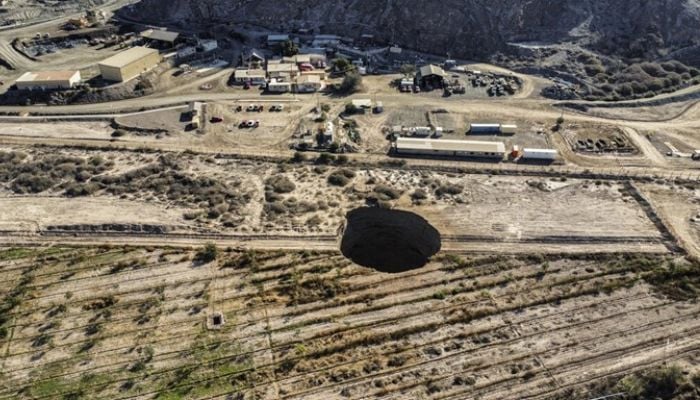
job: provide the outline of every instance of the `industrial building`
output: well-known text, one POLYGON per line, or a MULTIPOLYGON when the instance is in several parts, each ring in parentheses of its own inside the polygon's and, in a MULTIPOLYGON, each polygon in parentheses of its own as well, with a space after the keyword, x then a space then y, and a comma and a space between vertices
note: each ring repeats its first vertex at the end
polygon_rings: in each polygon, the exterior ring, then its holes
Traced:
POLYGON ((102 77, 107 80, 118 82, 126 82, 156 67, 159 63, 161 59, 158 50, 141 47, 134 47, 109 58, 98 64, 102 77))
POLYGON ((140 35, 142 38, 151 43, 154 43, 162 47, 173 47, 176 43, 180 35, 179 33, 165 30, 160 30, 148 29, 148 30, 141 32, 140 35))
POLYGON ((45 90, 66 89, 70 89, 81 83, 81 75, 79 71, 41 71, 37 72, 26 72, 17 79, 15 83, 18 90, 45 90))
POLYGON ((421 87, 430 88, 442 88, 444 85, 444 81, 447 76, 444 70, 440 67, 436 65, 430 65, 423 66, 419 69, 417 79, 421 87))
POLYGON ((505 154, 505 144, 501 142, 469 141, 408 138, 400 137, 396 139, 395 150, 397 154, 410 155, 427 155, 440 156, 463 157, 478 157, 485 158, 502 159, 505 154))

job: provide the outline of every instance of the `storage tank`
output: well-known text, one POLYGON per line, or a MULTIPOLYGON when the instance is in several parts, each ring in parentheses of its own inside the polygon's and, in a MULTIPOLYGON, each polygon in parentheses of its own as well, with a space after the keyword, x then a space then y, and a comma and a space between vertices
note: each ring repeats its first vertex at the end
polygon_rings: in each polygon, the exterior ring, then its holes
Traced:
POLYGON ((414 136, 419 137, 427 137, 431 135, 433 130, 429 127, 416 127, 414 132, 414 136))
POLYGON ((539 149, 525 148, 522 152, 522 158, 528 160, 544 160, 553 161, 557 158, 558 154, 557 150, 549 149, 539 149))

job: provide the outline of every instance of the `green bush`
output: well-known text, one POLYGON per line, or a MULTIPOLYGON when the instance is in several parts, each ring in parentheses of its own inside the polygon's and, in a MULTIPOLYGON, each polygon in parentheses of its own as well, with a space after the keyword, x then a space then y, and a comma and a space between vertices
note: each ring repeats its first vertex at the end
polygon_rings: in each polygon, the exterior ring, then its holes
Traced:
POLYGON ((354 171, 346 169, 339 169, 330 174, 327 180, 330 185, 342 187, 346 186, 356 175, 354 171))
POLYGON ((401 197, 402 192, 394 188, 390 187, 386 185, 376 185, 373 191, 374 191, 380 201, 395 200, 401 197))
POLYGON ((196 262, 203 263, 208 263, 214 261, 217 257, 219 252, 218 249, 214 243, 208 243, 196 252, 194 259, 196 262))
POLYGON ((276 193, 284 194, 293 192, 296 188, 296 186, 290 179, 282 175, 269 177, 265 182, 268 188, 276 193))

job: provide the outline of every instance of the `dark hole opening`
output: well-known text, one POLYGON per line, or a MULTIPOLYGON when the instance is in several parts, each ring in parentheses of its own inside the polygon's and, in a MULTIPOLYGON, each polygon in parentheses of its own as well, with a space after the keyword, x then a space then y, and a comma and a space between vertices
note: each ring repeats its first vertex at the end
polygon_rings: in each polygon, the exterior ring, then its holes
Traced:
POLYGON ((399 273, 423 267, 441 248, 441 234, 423 218, 416 214, 404 211, 366 207, 353 210, 347 214, 346 228, 341 243, 341 252, 348 258, 357 264, 387 273, 399 273))
POLYGON ((221 325, 222 323, 222 317, 220 315, 216 315, 214 316, 213 317, 213 325, 221 325))

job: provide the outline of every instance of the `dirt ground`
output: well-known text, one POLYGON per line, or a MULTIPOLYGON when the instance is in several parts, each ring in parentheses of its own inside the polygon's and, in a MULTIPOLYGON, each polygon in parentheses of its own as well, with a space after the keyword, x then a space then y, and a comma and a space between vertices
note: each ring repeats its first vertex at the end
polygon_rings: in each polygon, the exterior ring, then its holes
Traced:
POLYGON ((651 184, 639 185, 642 190, 650 199, 658 210, 660 215, 667 221, 681 241, 684 248, 691 254, 697 257, 700 256, 700 194, 695 190, 681 186, 670 187, 667 185, 651 184))
POLYGON ((100 198, 72 199, 57 197, 32 197, 28 198, 24 197, 0 197, 0 230, 33 231, 46 228, 52 225, 73 225, 84 224, 88 225, 109 224, 131 224, 176 225, 180 226, 184 225, 183 215, 186 209, 171 206, 165 207, 142 201, 133 201, 102 197, 100 198))
POLYGON ((224 399, 234 395, 260 399, 462 398, 503 399, 553 395, 613 375, 664 363, 687 365, 689 375, 698 371, 688 364, 696 357, 700 321, 695 303, 672 299, 635 277, 649 265, 661 264, 664 259, 603 256, 597 259, 539 258, 440 255, 422 269, 391 275, 353 265, 335 252, 220 252, 215 262, 197 262, 195 251, 168 249, 46 247, 0 251, 0 279, 11 284, 0 291, 20 293, 22 304, 11 311, 11 338, 2 344, 3 395, 20 399, 88 392, 100 397, 180 397, 224 399), (216 314, 224 318, 220 329, 207 329, 216 314))
MULTIPOLYGON (((60 198, 61 191, 56 189, 33 196, 16 197, 7 183, 0 199, 6 206, 0 222, 9 227, 15 215, 22 215, 20 229, 33 230, 51 225, 71 222, 75 224, 124 223, 158 223, 172 227, 176 232, 212 232, 277 235, 314 234, 335 236, 345 220, 345 213, 376 201, 384 201, 388 206, 414 212, 424 217, 442 233, 454 249, 468 249, 471 243, 492 243, 491 250, 523 252, 533 250, 531 244, 541 244, 544 251, 554 251, 568 245, 573 250, 579 246, 583 249, 638 250, 645 245, 650 250, 666 252, 665 245, 656 227, 622 184, 558 178, 491 177, 484 175, 459 175, 436 172, 403 171, 367 168, 277 164, 257 161, 239 161, 183 154, 177 158, 188 167, 180 171, 195 179, 204 178, 231 185, 245 199, 227 206, 237 217, 235 225, 229 225, 223 217, 202 214, 210 205, 175 199, 151 189, 135 190, 116 197, 105 191, 98 191, 89 197, 72 200, 60 198), (350 177, 341 185, 331 184, 331 178, 341 172, 350 177), (291 186, 278 189, 269 181, 283 177, 291 186)), ((115 177, 158 163, 159 155, 115 151, 71 150, 59 154, 81 157, 97 156, 110 161, 115 166, 104 174, 115 177)), ((44 154, 29 152, 38 162, 44 154)))

